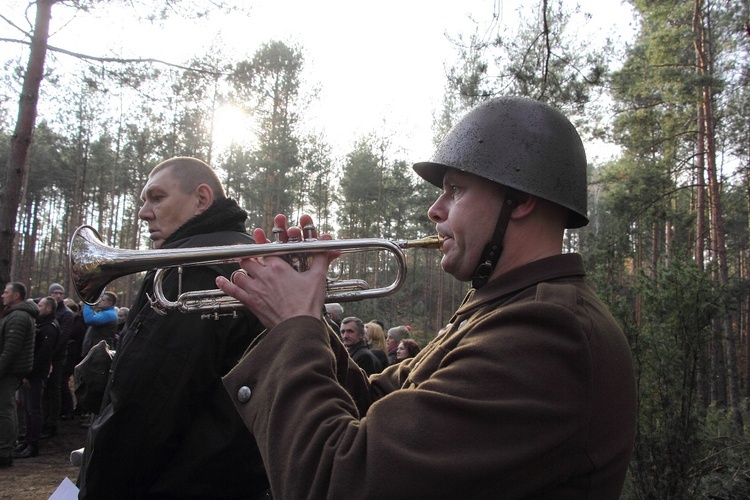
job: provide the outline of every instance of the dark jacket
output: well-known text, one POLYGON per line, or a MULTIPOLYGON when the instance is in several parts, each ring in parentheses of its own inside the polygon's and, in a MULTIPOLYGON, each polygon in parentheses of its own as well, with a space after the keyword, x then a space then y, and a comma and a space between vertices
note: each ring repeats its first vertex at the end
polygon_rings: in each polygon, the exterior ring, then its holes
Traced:
POLYGON ((370 345, 370 351, 373 353, 380 363, 382 367, 380 371, 381 371, 390 365, 390 363, 387 354, 383 350, 379 349, 373 349, 370 345))
MULTIPOLYGON (((223 316, 218 319, 201 319, 200 314, 171 311, 163 316, 152 309, 146 294, 153 296, 154 271, 147 274, 127 321, 128 327, 116 353, 100 414, 92 424, 86 439, 84 459, 79 480, 80 498, 202 497, 206 498, 251 497, 269 488, 256 443, 244 426, 221 384, 221 378, 235 365, 263 325, 245 309, 239 310, 237 318, 223 316)), ((244 232, 244 216, 241 223, 220 209, 225 205, 215 203, 209 210, 189 221, 166 241, 162 248, 180 248, 253 243, 252 238, 244 232), (184 232, 186 226, 194 231, 184 232)), ((182 291, 215 289, 215 277, 219 274, 229 276, 237 264, 184 268, 182 291)), ((169 299, 177 297, 177 272, 170 271, 164 281, 164 291, 169 299)))
POLYGON ((387 356, 389 366, 397 363, 396 356, 397 358, 397 346, 394 346, 393 348, 389 350, 387 356))
POLYGON ((348 351, 353 361, 369 375, 381 372, 383 368, 381 363, 372 351, 371 351, 363 339, 361 341, 351 346, 348 351))
POLYGON ((60 329, 60 333, 54 349, 54 361, 64 360, 67 358, 68 342, 72 331, 74 327, 74 316, 72 311, 67 307, 63 301, 58 301, 56 310, 55 311, 55 319, 56 319, 60 329))
POLYGON ((416 356, 368 378, 341 353, 343 346, 319 318, 295 317, 279 324, 252 347, 224 382, 245 422, 257 438, 271 478, 274 498, 534 498, 619 499, 634 442, 636 415, 635 381, 629 344, 612 316, 584 281, 583 259, 573 253, 546 258, 510 271, 469 294, 448 325, 416 356))
POLYGON ((82 346, 85 333, 87 328, 81 314, 75 314, 73 317, 72 326, 68 340, 67 351, 67 358, 65 364, 64 374, 68 376, 73 375, 75 367, 82 359, 82 346))
POLYGON ((35 342, 33 368, 26 377, 30 379, 35 378, 40 379, 44 379, 48 376, 53 358, 55 354, 55 350, 60 333, 60 327, 53 314, 46 316, 39 316, 36 325, 35 342))
POLYGON ((33 366, 35 331, 36 319, 39 313, 38 307, 32 301, 25 301, 8 308, 0 319, 0 378, 9 375, 23 377, 27 375, 33 366))

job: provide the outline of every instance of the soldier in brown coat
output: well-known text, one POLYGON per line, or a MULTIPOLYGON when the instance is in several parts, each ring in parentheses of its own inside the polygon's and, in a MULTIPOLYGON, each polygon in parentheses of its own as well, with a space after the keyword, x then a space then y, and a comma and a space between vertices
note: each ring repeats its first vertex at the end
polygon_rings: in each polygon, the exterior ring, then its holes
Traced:
MULTIPOLYGON (((236 277, 235 284, 218 277, 220 288, 243 301, 270 330, 223 381, 245 423, 259 444, 275 498, 619 498, 633 445, 635 426, 635 387, 630 347, 611 314, 585 281, 581 256, 561 253, 564 230, 586 225, 586 160, 582 143, 572 124, 560 112, 534 100, 508 97, 491 99, 471 110, 443 139, 431 161, 414 165, 417 174, 444 190, 428 212, 444 239, 441 267, 459 280, 473 282, 467 296, 446 327, 417 356, 368 379, 347 359, 345 349, 320 318, 329 255, 317 253, 308 272, 296 273, 280 258, 245 259, 240 263, 249 275, 236 277)), ((256 229, 256 241, 268 241, 256 229)))

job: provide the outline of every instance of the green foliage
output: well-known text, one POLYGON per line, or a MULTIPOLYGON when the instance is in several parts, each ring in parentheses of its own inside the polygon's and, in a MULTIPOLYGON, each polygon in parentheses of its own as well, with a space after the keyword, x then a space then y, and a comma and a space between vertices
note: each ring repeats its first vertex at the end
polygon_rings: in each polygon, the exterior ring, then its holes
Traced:
POLYGON ((630 340, 634 355, 638 393, 638 428, 631 472, 639 498, 687 498, 689 491, 695 487, 695 467, 701 456, 702 421, 700 413, 702 403, 698 398, 698 374, 703 372, 704 352, 708 345, 711 323, 721 309, 723 291, 717 290, 709 272, 700 270, 690 259, 676 259, 670 267, 660 269, 658 282, 644 276, 639 279, 637 290, 643 297, 643 324, 630 340))
MULTIPOLYGON (((407 162, 390 159, 387 140, 370 136, 360 138, 346 158, 340 183, 338 219, 341 238, 362 238, 413 239, 435 233, 434 225, 427 218, 427 210, 436 198, 436 188, 416 180, 407 162)), ((439 267, 439 253, 426 250, 407 250, 407 279, 399 293, 389 297, 355 303, 347 305, 347 311, 362 318, 381 319, 389 325, 408 324, 435 334, 436 330, 432 322, 437 312, 440 317, 448 312, 434 310, 442 292, 438 280, 442 272, 439 267)), ((344 275, 365 279, 371 284, 388 285, 395 279, 395 262, 385 254, 374 255, 370 252, 360 255, 354 254, 340 260, 339 268, 344 275)))
POLYGON ((696 477, 700 478, 694 496, 706 498, 717 498, 739 500, 750 498, 750 441, 745 437, 737 435, 733 423, 731 413, 711 405, 707 411, 702 447, 704 455, 697 465, 696 477))
POLYGON ((384 192, 385 178, 388 173, 386 166, 381 164, 379 156, 372 138, 362 138, 355 145, 353 150, 347 155, 343 170, 343 175, 340 185, 341 192, 339 218, 341 226, 341 236, 346 238, 363 237, 374 234, 380 229, 383 216, 385 199, 384 192))
POLYGON ((296 128, 298 120, 296 106, 299 93, 300 76, 303 66, 303 56, 298 48, 273 40, 257 50, 252 60, 238 62, 228 80, 233 90, 232 99, 255 117, 257 124, 258 145, 246 159, 247 190, 242 194, 247 198, 261 200, 259 210, 262 222, 259 226, 267 229, 272 227, 272 219, 278 213, 291 213, 301 196, 295 188, 301 186, 299 146, 300 142, 296 128))
POLYGON ((317 136, 306 136, 303 140, 300 147, 300 154, 301 168, 307 181, 301 183, 300 187, 304 188, 302 193, 304 202, 312 208, 312 213, 316 215, 316 219, 319 231, 330 233, 334 232, 334 220, 333 205, 336 200, 334 163, 330 146, 325 141, 323 137, 317 136))

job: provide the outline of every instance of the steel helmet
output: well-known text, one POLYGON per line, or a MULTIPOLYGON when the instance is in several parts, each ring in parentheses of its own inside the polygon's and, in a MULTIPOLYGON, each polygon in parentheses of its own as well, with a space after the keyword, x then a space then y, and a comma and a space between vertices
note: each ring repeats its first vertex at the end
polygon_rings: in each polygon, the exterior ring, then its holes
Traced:
POLYGON ((572 123, 561 113, 548 105, 532 99, 517 97, 499 97, 482 102, 467 113, 444 137, 430 161, 417 163, 413 167, 417 174, 429 182, 441 188, 444 171, 449 167, 477 175, 513 189, 551 201, 570 210, 567 228, 577 228, 587 225, 587 164, 583 144, 572 123))

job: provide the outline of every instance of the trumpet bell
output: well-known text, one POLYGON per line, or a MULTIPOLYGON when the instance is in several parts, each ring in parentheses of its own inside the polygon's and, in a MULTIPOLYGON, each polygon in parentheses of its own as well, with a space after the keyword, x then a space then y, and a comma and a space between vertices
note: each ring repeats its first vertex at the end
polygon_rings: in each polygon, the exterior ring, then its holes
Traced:
POLYGON ((131 273, 128 269, 116 264, 119 254, 116 250, 102 243, 101 237, 94 227, 84 225, 77 228, 73 234, 69 247, 69 270, 75 291, 84 303, 91 305, 96 304, 108 283, 117 278, 131 273))

